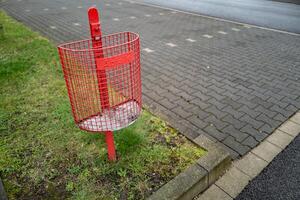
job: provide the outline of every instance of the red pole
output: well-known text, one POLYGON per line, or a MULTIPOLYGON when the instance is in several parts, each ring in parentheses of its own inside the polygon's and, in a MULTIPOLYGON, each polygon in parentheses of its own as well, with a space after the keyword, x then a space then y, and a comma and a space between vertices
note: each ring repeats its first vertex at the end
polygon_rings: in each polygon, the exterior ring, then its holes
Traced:
POLYGON ((112 131, 106 131, 106 140, 108 155, 108 159, 112 161, 116 160, 115 146, 114 143, 114 136, 112 131))
MULTIPOLYGON (((108 91, 106 73, 105 69, 103 65, 101 65, 101 58, 103 58, 103 50, 101 49, 102 45, 101 34, 101 30, 98 12, 96 8, 95 7, 91 7, 88 11, 88 15, 90 27, 91 36, 92 40, 92 45, 94 49, 99 48, 99 50, 95 50, 94 52, 95 62, 97 70, 97 74, 98 84, 100 96, 101 108, 103 112, 105 109, 109 109, 110 105, 109 104, 109 95, 108 91)), ((112 161, 116 161, 116 156, 115 149, 113 133, 112 131, 106 131, 105 133, 108 155, 108 159, 112 161)))

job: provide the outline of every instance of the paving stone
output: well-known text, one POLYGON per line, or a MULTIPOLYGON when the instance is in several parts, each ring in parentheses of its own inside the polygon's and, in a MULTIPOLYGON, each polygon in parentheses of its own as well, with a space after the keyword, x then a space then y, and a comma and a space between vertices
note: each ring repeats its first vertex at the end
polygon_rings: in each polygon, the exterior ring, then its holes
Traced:
POLYGON ((269 109, 271 110, 277 112, 275 113, 280 113, 286 117, 292 116, 291 115, 295 112, 293 110, 289 110, 282 108, 281 109, 278 105, 274 105, 269 109))
POLYGON ((196 98, 192 96, 185 92, 181 92, 177 94, 179 95, 179 96, 185 100, 189 101, 189 102, 194 99, 196 98))
POLYGON ((252 109, 245 105, 241 107, 237 110, 239 111, 248 114, 246 115, 250 115, 252 118, 256 118, 260 113, 261 112, 258 112, 252 109))
POLYGON ((168 100, 169 99, 164 98, 164 99, 159 101, 159 103, 168 109, 172 109, 176 107, 177 106, 176 103, 173 103, 168 100))
POLYGON ((218 140, 222 140, 226 138, 227 136, 227 135, 219 131, 213 126, 207 126, 204 130, 204 131, 213 137, 218 140))
POLYGON ((221 93, 225 92, 225 90, 221 88, 216 86, 217 85, 211 85, 207 88, 213 90, 216 92, 221 94, 221 93))
POLYGON ((235 161, 234 166, 252 178, 256 177, 268 164, 268 162, 267 162, 256 155, 250 152, 236 162, 235 161))
POLYGON ((253 126, 247 125, 241 129, 241 131, 247 133, 252 136, 258 141, 261 141, 267 137, 267 134, 266 134, 262 132, 260 132, 252 127, 253 126))
POLYGON ((240 120, 234 118, 230 115, 225 116, 223 119, 222 117, 222 121, 224 121, 228 123, 233 125, 236 129, 239 129, 246 125, 246 124, 245 122, 241 122, 240 120))
POLYGON ((250 108, 253 109, 259 105, 257 104, 252 102, 246 98, 240 98, 235 101, 239 102, 241 105, 245 105, 250 108))
POLYGON ((275 127, 268 125, 270 124, 264 124, 260 129, 259 127, 259 131, 269 134, 273 132, 274 128, 275 127))
POLYGON ((233 117, 238 119, 244 115, 245 113, 237 111, 230 106, 226 106, 226 107, 221 110, 225 112, 226 112, 232 115, 233 117))
MULTIPOLYGON (((242 117, 241 118, 242 121, 252 125, 253 127, 257 129, 261 127, 263 124, 263 122, 257 120, 252 118, 248 115, 245 115, 242 117)), ((259 119, 264 120, 264 118, 262 117, 259 119)))
POLYGON ((249 136, 241 143, 248 146, 249 147, 254 148, 259 142, 258 141, 253 138, 255 137, 249 136))
POLYGON ((236 141, 240 142, 244 140, 244 139, 248 137, 248 134, 244 133, 240 131, 234 127, 230 125, 231 126, 228 126, 222 130, 224 132, 234 137, 236 141))
POLYGON ((193 94, 193 96, 194 96, 201 99, 202 101, 206 101, 212 98, 213 97, 206 95, 208 94, 204 94, 201 90, 201 92, 199 91, 193 94))
POLYGON ((290 105, 285 108, 288 110, 295 111, 300 108, 300 105, 299 100, 297 101, 290 100, 290 105))
POLYGON ((228 194, 233 198, 235 198, 243 189, 243 188, 247 185, 251 178, 247 175, 239 170, 235 167, 233 167, 229 169, 215 184, 216 185, 228 194))
POLYGON ((212 97, 220 101, 224 99, 226 97, 219 94, 218 93, 211 90, 211 91, 208 92, 207 95, 212 97))
POLYGON ((270 108, 273 104, 262 99, 258 97, 255 97, 251 99, 251 101, 258 104, 263 106, 265 108, 270 108))
POLYGON ((196 200, 233 200, 233 198, 231 197, 217 186, 215 185, 213 185, 209 187, 204 193, 199 196, 196 200))
POLYGON ((268 162, 271 162, 276 155, 281 152, 282 149, 273 144, 268 141, 263 141, 260 145, 253 149, 251 152, 268 162))
MULTIPOLYGON (((156 101, 159 101, 165 98, 163 97, 160 95, 159 96, 156 92, 152 91, 149 91, 151 92, 146 92, 147 94, 147 96, 152 97, 150 98, 156 101)), ((145 91, 144 87, 143 90, 144 91, 145 91)))
POLYGON ((282 108, 284 108, 288 106, 288 103, 281 101, 280 101, 276 99, 271 96, 267 101, 277 105, 281 107, 282 108))
POLYGON ((170 92, 165 92, 167 93, 162 93, 161 95, 166 98, 170 101, 174 102, 175 101, 180 99, 180 97, 176 95, 174 95, 174 94, 170 92))
MULTIPOLYGON (((272 127, 276 127, 280 125, 280 122, 272 119, 272 118, 269 117, 264 114, 261 114, 255 119, 258 120, 267 124, 271 126, 272 127)), ((256 126, 255 128, 257 128, 256 126)))
POLYGON ((267 139, 267 141, 268 141, 278 146, 283 149, 285 149, 285 148, 293 139, 293 137, 286 133, 279 130, 277 130, 271 134, 267 139))
POLYGON ((213 98, 211 98, 209 102, 210 102, 210 104, 214 105, 216 108, 223 111, 222 109, 228 105, 222 101, 219 101, 213 98))
POLYGON ((206 127, 207 125, 208 127, 208 123, 207 123, 198 117, 194 115, 190 117, 187 119, 189 121, 196 126, 202 129, 206 127))
POLYGON ((234 137, 230 136, 228 136, 223 142, 223 143, 237 152, 241 155, 243 155, 249 151, 251 149, 247 146, 242 145, 234 139, 234 137))
POLYGON ((191 111, 194 107, 194 105, 190 103, 191 102, 186 100, 182 98, 180 99, 179 99, 173 102, 177 105, 175 106, 179 106, 183 108, 187 111, 190 112, 190 109, 191 111))
POLYGON ((280 130, 286 133, 287 133, 292 136, 294 137, 298 135, 300 132, 300 125, 294 122, 289 120, 289 121, 286 122, 279 127, 279 131, 280 130))
POLYGON ((229 152, 232 159, 236 159, 240 157, 240 154, 231 148, 222 143, 219 144, 219 145, 228 152, 229 152))
POLYGON ((185 119, 193 114, 191 113, 187 112, 183 109, 181 109, 183 108, 178 106, 173 109, 172 110, 172 111, 185 119))
POLYGON ((286 120, 286 116, 285 118, 282 114, 279 113, 272 119, 282 122, 286 120))
POLYGON ((170 91, 175 94, 182 92, 183 91, 177 88, 172 85, 168 85, 170 86, 166 87, 167 90, 170 91))
POLYGON ((195 99, 191 100, 191 103, 195 104, 195 105, 200 107, 200 108, 204 110, 205 109, 209 107, 211 105, 206 103, 205 102, 198 98, 195 99))
POLYGON ((200 108, 196 107, 197 108, 193 107, 191 107, 187 109, 187 111, 193 113, 194 115, 194 116, 198 117, 198 118, 203 120, 210 116, 210 113, 204 111, 200 108))
POLYGON ((226 123, 228 122, 224 122, 215 117, 216 116, 211 115, 203 120, 205 121, 206 121, 206 122, 220 130, 221 130, 230 124, 226 123))
POLYGON ((264 114, 270 118, 272 118, 279 112, 270 111, 272 110, 272 106, 270 109, 267 109, 262 106, 257 106, 255 109, 256 111, 264 114))
POLYGON ((300 125, 300 112, 296 113, 293 117, 290 118, 291 121, 296 123, 300 125))
POLYGON ((191 87, 191 86, 183 84, 184 85, 182 85, 178 88, 182 91, 184 91, 189 94, 192 95, 198 91, 198 90, 191 87))

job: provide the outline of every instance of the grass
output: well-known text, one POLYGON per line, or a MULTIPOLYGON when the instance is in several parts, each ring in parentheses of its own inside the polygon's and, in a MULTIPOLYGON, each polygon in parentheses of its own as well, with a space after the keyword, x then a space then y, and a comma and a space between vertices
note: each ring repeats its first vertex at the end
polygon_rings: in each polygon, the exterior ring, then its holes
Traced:
POLYGON ((0 23, 4 28, 4 33, 0 40, 0 170, 0 175, 3 180, 9 199, 144 199, 183 170, 206 152, 202 149, 198 148, 161 120, 144 110, 139 120, 131 126, 116 133, 115 138, 118 152, 120 159, 114 163, 108 163, 103 134, 89 134, 78 129, 73 122, 65 85, 59 64, 56 48, 47 40, 10 18, 4 13, 0 11, 0 23))

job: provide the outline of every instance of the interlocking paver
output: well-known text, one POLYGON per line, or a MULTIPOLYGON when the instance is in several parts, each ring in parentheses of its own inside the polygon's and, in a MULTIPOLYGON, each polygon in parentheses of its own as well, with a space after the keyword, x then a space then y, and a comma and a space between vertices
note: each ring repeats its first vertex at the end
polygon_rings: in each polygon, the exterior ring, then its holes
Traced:
POLYGON ((215 127, 219 130, 221 130, 230 124, 226 123, 228 122, 224 122, 217 118, 213 115, 210 115, 210 116, 204 119, 204 121, 205 121, 215 127))
POLYGON ((238 119, 246 113, 244 113, 233 109, 233 107, 229 106, 227 106, 221 110, 224 112, 226 112, 233 116, 233 117, 238 119))
POLYGON ((223 143, 228 146, 230 147, 241 155, 243 155, 249 151, 251 149, 247 146, 245 146, 240 143, 237 141, 236 141, 234 137, 230 136, 228 136, 224 141, 223 139, 223 143))
POLYGON ((213 137, 220 141, 224 140, 227 136, 228 135, 224 133, 219 131, 213 126, 210 125, 208 126, 203 130, 213 137))
POLYGON ((258 141, 253 138, 255 137, 249 136, 242 142, 243 145, 247 145, 248 147, 253 148, 259 143, 258 141))
POLYGON ((267 137, 267 134, 261 131, 259 131, 256 129, 254 129, 251 125, 247 125, 241 129, 241 131, 247 133, 252 136, 258 141, 261 141, 267 137))
POLYGON ((162 116, 166 116, 171 125, 178 129, 190 139, 204 133, 216 139, 225 145, 234 157, 244 154, 261 141, 300 108, 300 37, 256 28, 249 28, 235 24, 182 13, 175 14, 168 10, 121 1, 101 0, 83 3, 79 0, 59 0, 55 1, 37 0, 20 1, 13 0, 0 3, 0 7, 13 17, 43 34, 55 42, 59 43, 88 37, 89 31, 87 20, 86 9, 93 4, 97 5, 101 12, 102 30, 106 33, 118 32, 128 30, 139 33, 141 37, 141 54, 144 103, 154 112, 162 116), (223 131, 227 126, 235 127, 235 132, 223 131), (173 48, 165 44, 177 44, 173 48))
POLYGON ((264 124, 264 123, 255 119, 254 119, 247 114, 243 116, 239 119, 242 121, 246 123, 251 125, 253 128, 258 129, 264 124))
POLYGON ((246 123, 241 121, 237 119, 236 119, 230 115, 228 115, 223 118, 221 119, 224 121, 228 123, 233 125, 236 129, 239 129, 246 125, 246 123))
POLYGON ((240 142, 244 140, 248 137, 248 134, 244 133, 240 131, 234 127, 230 125, 223 129, 223 133, 224 132, 234 137, 236 141, 240 142))
POLYGON ((190 121, 192 123, 196 126, 200 128, 201 129, 202 129, 208 126, 208 123, 205 122, 198 117, 194 115, 193 115, 186 120, 190 121))

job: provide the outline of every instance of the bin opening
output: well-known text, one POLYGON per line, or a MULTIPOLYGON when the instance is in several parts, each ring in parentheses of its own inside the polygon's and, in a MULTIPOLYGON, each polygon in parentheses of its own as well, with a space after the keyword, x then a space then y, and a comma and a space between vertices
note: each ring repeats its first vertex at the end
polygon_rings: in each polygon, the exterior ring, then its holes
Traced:
POLYGON ((134 122, 139 115, 141 108, 141 89, 139 36, 131 32, 123 32, 101 37, 101 41, 95 41, 102 43, 102 47, 95 48, 92 39, 82 40, 64 44, 58 46, 61 61, 73 113, 76 124, 83 130, 95 132, 110 131, 118 130, 127 126, 134 122))
POLYGON ((96 41, 92 41, 92 39, 79 40, 77 41, 61 44, 57 47, 64 50, 73 51, 85 51, 104 50, 109 49, 116 48, 120 49, 120 46, 124 46, 124 47, 129 44, 135 42, 135 40, 139 40, 139 35, 135 33, 131 32, 118 32, 120 33, 116 33, 102 36, 96 41), (93 46, 93 42, 97 44, 95 45, 94 43, 94 45, 99 47, 94 48, 96 47, 93 46), (96 43, 100 44, 102 45, 96 45, 98 44, 96 43))

